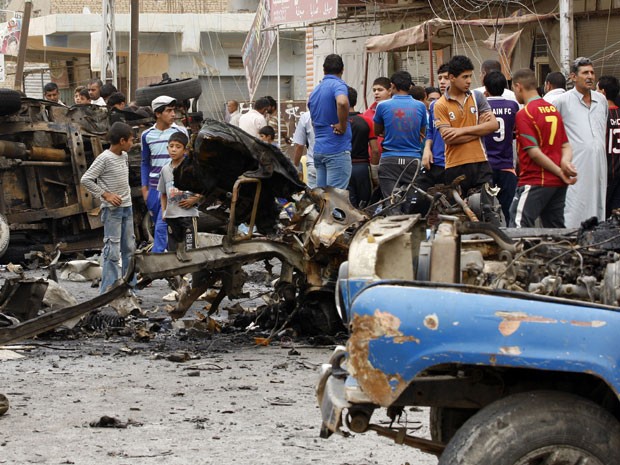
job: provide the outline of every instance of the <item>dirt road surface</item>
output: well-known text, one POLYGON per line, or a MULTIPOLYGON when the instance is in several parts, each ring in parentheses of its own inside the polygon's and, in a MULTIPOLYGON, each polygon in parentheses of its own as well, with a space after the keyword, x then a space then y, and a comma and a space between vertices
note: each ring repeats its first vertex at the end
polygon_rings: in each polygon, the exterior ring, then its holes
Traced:
MULTIPOLYGON (((160 332, 149 342, 137 342, 133 337, 114 334, 92 337, 47 336, 21 343, 33 349, 18 352, 23 358, 0 361, 0 391, 9 397, 11 406, 7 414, 0 416, 0 464, 76 464, 80 465, 203 464, 283 465, 296 464, 356 465, 389 464, 436 465, 436 458, 405 446, 400 446, 371 432, 348 438, 333 436, 326 440, 319 438, 320 416, 314 392, 320 364, 328 360, 333 346, 312 346, 303 340, 285 340, 264 348, 254 345, 253 336, 243 332, 225 333, 199 338, 187 337, 173 329, 160 332), (127 424, 125 428, 106 428, 90 426, 106 416, 127 424)), ((160 298, 170 290, 164 281, 157 281, 140 293, 143 311, 152 312, 166 305, 160 298)), ((428 437, 428 412, 408 411, 408 426, 419 427, 418 434, 428 437)), ((98 292, 88 284, 60 281, 82 302, 98 292)), ((388 419, 376 414, 375 421, 388 419)))

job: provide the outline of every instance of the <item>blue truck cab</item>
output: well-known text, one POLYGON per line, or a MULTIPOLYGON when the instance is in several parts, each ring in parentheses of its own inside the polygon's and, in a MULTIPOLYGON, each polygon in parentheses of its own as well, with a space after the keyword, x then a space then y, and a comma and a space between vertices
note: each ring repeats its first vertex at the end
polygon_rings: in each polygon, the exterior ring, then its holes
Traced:
POLYGON ((340 268, 336 297, 340 315, 350 332, 347 344, 336 349, 328 363, 323 365, 316 393, 323 418, 321 437, 371 431, 439 457, 439 465, 535 465, 620 464, 620 369, 620 314, 618 310, 618 253, 576 243, 565 232, 537 230, 527 238, 524 230, 516 241, 493 233, 497 240, 467 240, 456 218, 445 217, 431 233, 417 215, 377 218, 365 224, 352 239, 348 260, 340 268), (430 407, 431 438, 416 437, 403 419, 404 410, 412 406, 430 407), (392 422, 386 427, 378 423, 383 409, 392 422))

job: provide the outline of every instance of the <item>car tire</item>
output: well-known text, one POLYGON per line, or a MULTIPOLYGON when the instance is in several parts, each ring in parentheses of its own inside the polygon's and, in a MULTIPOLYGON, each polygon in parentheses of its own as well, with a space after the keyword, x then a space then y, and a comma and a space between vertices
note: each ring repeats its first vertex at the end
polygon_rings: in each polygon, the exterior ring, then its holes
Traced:
POLYGON ((0 416, 4 415, 8 410, 9 408, 9 401, 7 397, 3 394, 0 394, 0 416))
POLYGON ((336 307, 333 293, 319 291, 313 292, 306 296, 301 304, 299 316, 300 323, 304 334, 311 335, 324 335, 333 336, 346 330, 339 315, 336 307))
POLYGON ((584 398, 568 393, 545 391, 535 391, 512 395, 499 400, 482 409, 463 425, 449 443, 440 458, 439 465, 527 465, 543 463, 550 465, 585 463, 592 465, 610 465, 619 463, 617 456, 620 445, 620 424, 616 418, 598 405, 584 398))
POLYGON ((21 97, 20 93, 11 89, 0 89, 0 116, 8 116, 16 113, 20 110, 21 106, 21 97))
POLYGON ((449 408, 447 407, 431 407, 430 412, 430 431, 432 440, 446 444, 450 441, 462 425, 478 411, 477 409, 449 408))
POLYGON ((7 251, 9 246, 10 238, 10 231, 9 224, 6 218, 3 214, 0 214, 0 259, 7 251))
POLYGON ((136 103, 141 106, 150 106, 153 99, 160 96, 165 95, 180 101, 199 97, 202 92, 202 87, 199 78, 186 78, 152 85, 136 89, 136 103))

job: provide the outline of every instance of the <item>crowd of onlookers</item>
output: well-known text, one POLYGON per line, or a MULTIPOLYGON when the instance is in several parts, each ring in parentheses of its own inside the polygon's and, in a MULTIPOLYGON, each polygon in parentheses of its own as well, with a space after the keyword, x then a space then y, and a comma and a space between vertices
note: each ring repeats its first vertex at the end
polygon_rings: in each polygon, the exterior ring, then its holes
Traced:
MULTIPOLYGON (((307 182, 311 187, 331 186, 348 190, 354 206, 365 206, 392 195, 396 187, 411 183, 425 191, 438 184, 457 185, 463 196, 475 191, 480 192, 481 220, 518 227, 579 227, 584 220, 595 217, 602 221, 620 206, 620 112, 617 104, 619 89, 618 78, 607 75, 596 78, 593 63, 582 56, 572 63, 569 78, 573 87, 568 91, 566 78, 559 72, 549 73, 541 89, 533 71, 524 68, 511 73, 511 88, 498 60, 483 62, 478 76, 484 85, 473 90, 474 65, 467 56, 456 56, 438 68, 437 88, 415 86, 409 72, 397 71, 389 78, 381 77, 374 80, 372 90, 376 101, 363 113, 356 112, 357 93, 342 80, 344 66, 340 55, 327 56, 323 65, 324 77, 308 98, 308 111, 299 120, 293 140, 296 145, 294 163, 298 165, 305 146, 307 182)), ((428 205, 422 196, 414 196, 402 211, 423 211, 428 205)))
MULTIPOLYGON (((358 93, 341 79, 345 68, 341 56, 333 54, 324 59, 324 77, 309 96, 308 110, 300 116, 292 141, 294 145, 293 163, 299 167, 305 153, 304 178, 309 186, 348 189, 353 206, 364 207, 392 196, 396 189, 412 183, 424 192, 437 185, 453 185, 466 198, 472 192, 480 192, 480 220, 498 225, 504 224, 516 227, 576 227, 593 216, 602 221, 620 206, 620 112, 617 102, 620 86, 617 78, 608 75, 596 78, 591 60, 581 57, 572 62, 569 78, 573 85, 569 91, 562 73, 550 72, 542 89, 531 69, 515 70, 511 77, 511 89, 498 61, 484 61, 478 75, 484 86, 471 90, 475 67, 469 57, 457 55, 437 68, 437 87, 416 87, 408 71, 396 71, 390 78, 380 77, 373 81, 372 90, 375 100, 364 112, 356 111, 358 93)), ((175 123, 177 103, 173 97, 161 96, 152 101, 151 110, 156 123, 141 134, 142 162, 141 166, 142 194, 155 225, 153 252, 182 251, 195 244, 197 206, 202 196, 175 188, 171 170, 183 162, 189 142, 187 129, 175 123)), ((133 128, 118 121, 112 125, 108 137, 111 147, 98 156, 81 179, 85 187, 101 201, 104 233, 102 292, 119 277, 119 261, 126 267, 134 245, 127 153, 134 140, 133 128)), ((241 112, 238 101, 227 101, 227 122, 274 146, 276 101, 269 96, 257 99, 249 111, 241 112)), ((75 102, 104 105, 111 109, 125 110, 126 97, 110 85, 95 79, 75 91, 75 102)), ((401 212, 423 212, 429 205, 424 195, 413 196, 401 206, 401 212)), ((45 85, 45 99, 58 101, 58 86, 45 85)))
MULTIPOLYGON (((135 112, 145 117, 151 116, 149 108, 140 107, 134 102, 128 103, 125 94, 121 92, 111 83, 104 83, 98 78, 89 79, 87 86, 79 86, 74 89, 73 103, 77 105, 88 104, 97 105, 106 108, 111 111, 130 111, 135 112)), ((60 99, 60 93, 58 85, 52 81, 43 86, 43 99, 60 104, 65 105, 60 99)))

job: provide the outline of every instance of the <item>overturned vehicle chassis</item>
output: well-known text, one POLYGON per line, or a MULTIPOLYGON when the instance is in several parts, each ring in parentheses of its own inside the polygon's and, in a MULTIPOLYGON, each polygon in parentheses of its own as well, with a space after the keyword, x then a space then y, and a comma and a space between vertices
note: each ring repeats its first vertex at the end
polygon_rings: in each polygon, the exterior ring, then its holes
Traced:
MULTIPOLYGON (((180 170, 175 181, 180 187, 204 194, 208 201, 202 207, 213 217, 227 217, 226 233, 221 244, 186 251, 182 250, 162 254, 136 253, 131 267, 138 277, 138 287, 146 286, 153 280, 192 273, 193 288, 181 296, 173 316, 181 317, 200 294, 220 281, 221 287, 210 311, 214 313, 224 297, 241 298, 246 276, 242 266, 255 262, 275 258, 282 263, 279 280, 257 318, 260 326, 275 331, 290 324, 304 334, 335 334, 344 329, 336 311, 333 297, 338 269, 348 252, 348 244, 356 229, 369 218, 349 204, 347 192, 329 188, 310 191, 298 179, 296 170, 283 153, 229 125, 209 120, 198 134, 195 153, 180 170), (285 218, 274 205, 276 196, 291 203, 292 209, 285 218), (248 233, 240 233, 237 226, 242 223, 248 224, 248 233), (197 179, 205 181, 207 186, 189 185, 197 179), (231 173, 231 159, 237 160, 236 167, 231 173), (209 173, 218 173, 215 177, 209 177, 209 173)), ((0 344, 25 338, 50 329, 67 320, 110 302, 128 289, 126 278, 105 295, 79 305, 49 313, 20 324, 0 329, 0 344)))
MULTIPOLYGON (((5 261, 22 260, 25 254, 32 250, 50 252, 58 246, 64 253, 101 248, 102 225, 99 217, 98 200, 93 198, 80 184, 81 177, 98 154, 102 152, 106 134, 110 124, 108 112, 94 105, 79 105, 68 107, 36 99, 22 98, 16 102, 15 111, 8 111, 6 101, 0 114, 11 113, 0 117, 0 231, 0 256, 5 261), (11 247, 7 248, 10 236, 11 247)), ((136 212, 137 224, 141 222, 143 211, 138 207, 136 212)), ((139 181, 134 180, 132 184, 139 195, 139 181)), ((0 95, 9 98, 13 97, 12 92, 0 95)), ((136 120, 130 124, 138 125, 145 121, 136 120)))

